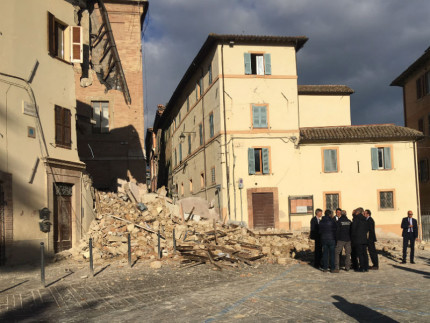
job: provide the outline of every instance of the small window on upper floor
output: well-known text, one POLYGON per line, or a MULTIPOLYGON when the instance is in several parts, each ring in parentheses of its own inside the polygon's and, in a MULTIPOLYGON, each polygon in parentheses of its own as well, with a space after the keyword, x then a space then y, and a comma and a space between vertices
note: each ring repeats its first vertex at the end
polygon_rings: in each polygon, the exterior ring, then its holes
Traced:
POLYGON ((423 159, 419 161, 419 176, 420 182, 426 182, 429 180, 429 176, 428 161, 427 159, 423 159))
POLYGON ((212 66, 213 65, 209 64, 208 69, 208 79, 209 85, 212 84, 212 66))
POLYGON ((245 74, 250 75, 271 75, 271 55, 269 54, 262 54, 244 53, 245 70, 245 74))
POLYGON ((190 133, 188 136, 188 155, 190 155, 192 150, 191 137, 190 133))
POLYGON ((203 127, 201 122, 199 125, 199 144, 200 146, 203 145, 203 127))
POLYGON ((187 96, 186 103, 187 112, 188 112, 190 107, 189 100, 189 96, 187 96))
POLYGON ((333 173, 338 172, 338 149, 336 148, 333 148, 329 149, 323 149, 323 169, 324 173, 333 173))
POLYGON ((424 133, 424 119, 422 118, 421 117, 418 121, 418 130, 424 133))
POLYGON ((265 106, 261 106, 253 105, 252 108, 252 127, 255 128, 266 128, 268 127, 267 116, 267 107, 265 106))
POLYGON ((392 169, 392 163, 391 148, 389 147, 378 147, 374 148, 371 148, 371 156, 372 170, 392 169))
POLYGON ((214 135, 214 125, 213 114, 212 112, 209 116, 209 123, 210 137, 211 139, 214 135))
POLYGON ((68 26, 59 20, 52 14, 48 11, 48 51, 51 56, 70 62, 83 63, 83 54, 82 31, 81 27, 77 26, 68 26))

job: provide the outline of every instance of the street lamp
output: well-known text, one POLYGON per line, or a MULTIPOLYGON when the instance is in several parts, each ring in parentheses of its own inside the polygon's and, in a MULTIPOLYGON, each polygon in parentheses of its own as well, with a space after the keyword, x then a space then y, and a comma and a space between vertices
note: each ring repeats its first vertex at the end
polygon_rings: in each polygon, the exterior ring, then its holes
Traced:
POLYGON ((195 132, 188 132, 184 131, 180 134, 179 138, 181 143, 182 143, 184 142, 186 137, 185 138, 185 134, 195 134, 195 132))

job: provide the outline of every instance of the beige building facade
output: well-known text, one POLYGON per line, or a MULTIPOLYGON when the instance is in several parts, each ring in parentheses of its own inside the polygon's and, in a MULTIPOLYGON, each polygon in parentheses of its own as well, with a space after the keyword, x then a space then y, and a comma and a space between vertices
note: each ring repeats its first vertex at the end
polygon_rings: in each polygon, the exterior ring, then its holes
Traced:
POLYGON ((1 253, 2 261, 25 261, 39 257, 41 242, 49 253, 71 248, 79 240, 93 218, 92 210, 93 202, 91 191, 91 182, 85 174, 85 164, 80 161, 77 151, 75 119, 76 119, 76 105, 73 62, 80 62, 82 55, 82 44, 80 40, 80 30, 75 21, 76 11, 71 3, 59 0, 28 0, 24 1, 2 1, 0 5, 0 45, 2 49, 0 53, 0 177, 1 253), (46 207, 50 214, 44 218, 40 211, 46 207), (50 227, 50 232, 44 232, 46 227, 50 227))
POLYGON ((351 89, 341 85, 298 85, 296 54, 307 41, 307 37, 283 37, 210 34, 173 94, 162 116, 166 151, 165 165, 169 172, 169 189, 179 197, 200 196, 212 202, 225 220, 241 222, 252 228, 264 229, 272 227, 295 230, 308 228, 310 220, 316 208, 329 209, 340 207, 349 211, 360 206, 371 209, 378 228, 382 232, 400 235, 400 220, 410 208, 417 212, 417 197, 416 140, 423 136, 419 131, 392 125, 351 126, 350 101, 351 89))

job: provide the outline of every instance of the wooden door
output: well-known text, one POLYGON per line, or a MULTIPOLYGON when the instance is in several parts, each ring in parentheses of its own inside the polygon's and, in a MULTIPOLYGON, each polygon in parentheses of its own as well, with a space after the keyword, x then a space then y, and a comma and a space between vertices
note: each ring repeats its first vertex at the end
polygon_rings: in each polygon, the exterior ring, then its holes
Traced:
POLYGON ((266 193, 252 193, 253 222, 253 226, 255 229, 259 229, 274 228, 275 226, 274 207, 273 192, 268 192, 266 193))
MULTIPOLYGON (((60 252, 72 248, 72 221, 71 210, 72 212, 71 203, 71 193, 67 194, 67 189, 62 189, 65 187, 60 187, 59 189, 57 188, 56 192, 54 202, 54 248, 55 252, 60 252)), ((62 184, 57 184, 57 187, 60 185, 62 184)), ((71 192, 71 186, 69 191, 71 192)))

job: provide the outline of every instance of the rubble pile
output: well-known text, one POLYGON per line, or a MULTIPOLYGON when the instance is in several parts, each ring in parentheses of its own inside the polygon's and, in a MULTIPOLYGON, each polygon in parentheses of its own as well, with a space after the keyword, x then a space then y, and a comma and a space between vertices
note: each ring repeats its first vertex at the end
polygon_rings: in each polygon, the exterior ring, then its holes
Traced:
POLYGON ((98 192, 96 207, 97 215, 91 225, 87 235, 78 248, 80 254, 85 258, 89 257, 88 239, 93 238, 93 259, 107 259, 120 256, 126 257, 128 253, 128 233, 130 235, 132 259, 154 259, 160 257, 166 259, 173 258, 181 261, 182 265, 186 267, 205 263, 210 264, 217 268, 228 267, 233 267, 258 261, 260 262, 286 264, 293 262, 296 254, 305 255, 309 254, 313 248, 313 241, 308 239, 308 233, 288 233, 284 231, 270 229, 263 231, 253 231, 235 224, 228 225, 214 219, 206 219, 193 213, 193 209, 184 216, 180 205, 175 205, 172 200, 166 197, 164 187, 156 193, 133 194, 126 188, 123 192, 115 193, 98 192), (160 245, 161 253, 158 255, 158 233, 160 237, 160 245))

